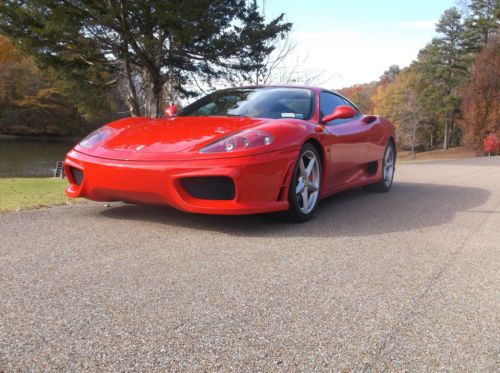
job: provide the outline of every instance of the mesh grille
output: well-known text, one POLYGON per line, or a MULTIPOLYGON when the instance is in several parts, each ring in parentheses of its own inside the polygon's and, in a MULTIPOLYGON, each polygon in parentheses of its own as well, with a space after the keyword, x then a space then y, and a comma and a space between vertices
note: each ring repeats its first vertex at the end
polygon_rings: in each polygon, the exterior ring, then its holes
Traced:
POLYGON ((198 177, 194 178, 187 178, 181 179, 181 184, 185 191, 194 198, 210 200, 233 200, 235 197, 235 186, 233 180, 227 177, 198 177))

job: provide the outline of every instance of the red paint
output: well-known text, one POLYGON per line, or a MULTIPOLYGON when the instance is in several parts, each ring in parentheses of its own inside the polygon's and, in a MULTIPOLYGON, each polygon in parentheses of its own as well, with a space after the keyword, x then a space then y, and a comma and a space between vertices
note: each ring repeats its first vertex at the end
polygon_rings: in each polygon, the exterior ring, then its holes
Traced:
POLYGON ((168 116, 175 116, 177 113, 177 107, 174 105, 170 105, 172 106, 168 106, 165 110, 165 115, 168 116))
POLYGON ((339 119, 346 119, 353 118, 357 113, 354 109, 348 106, 342 105, 338 106, 332 114, 324 116, 322 120, 322 123, 327 123, 334 120, 339 119))
POLYGON ((66 193, 70 198, 82 197, 99 201, 123 201, 150 204, 165 204, 184 211, 213 214, 247 214, 285 210, 288 206, 287 195, 291 172, 301 148, 306 141, 316 141, 321 147, 323 159, 322 197, 350 188, 381 180, 381 166, 375 175, 366 173, 366 163, 374 161, 381 162, 385 146, 391 137, 395 138, 393 127, 388 121, 378 116, 368 118, 359 115, 347 106, 337 107, 334 113, 340 118, 351 118, 343 123, 326 125, 319 123, 319 88, 310 88, 315 92, 316 100, 315 112, 310 121, 289 118, 277 119, 260 119, 240 117, 171 117, 156 119, 134 117, 113 122, 107 125, 111 130, 109 136, 102 142, 90 148, 78 145, 66 155, 65 166, 70 183, 66 193), (180 178, 191 176, 226 176, 234 181, 236 188, 236 199, 228 201, 196 199, 190 196, 179 183, 180 178), (200 153, 200 149, 222 138, 247 129, 256 129, 272 135, 273 142, 269 145, 227 153, 200 153), (70 174, 70 166, 83 170, 84 176, 80 186, 76 185, 70 174))

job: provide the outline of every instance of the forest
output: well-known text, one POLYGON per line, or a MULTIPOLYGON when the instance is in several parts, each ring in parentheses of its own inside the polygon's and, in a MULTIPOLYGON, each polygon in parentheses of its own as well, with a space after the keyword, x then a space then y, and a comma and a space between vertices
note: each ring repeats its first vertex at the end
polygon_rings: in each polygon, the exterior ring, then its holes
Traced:
POLYGON ((358 104, 363 112, 379 114, 389 118, 396 127, 399 147, 413 152, 441 148, 446 151, 450 146, 464 145, 479 151, 484 150, 485 139, 500 138, 500 37, 499 32, 500 2, 496 0, 474 0, 463 9, 451 8, 445 11, 436 25, 437 36, 419 52, 417 59, 409 66, 402 69, 395 65, 390 67, 377 81, 341 89, 340 92, 358 104))
MULTIPOLYGON (((282 57, 269 58, 279 53, 279 42, 287 38, 292 25, 281 16, 266 22, 255 1, 227 0, 220 7, 220 2, 192 0, 188 10, 177 3, 157 0, 93 2, 46 0, 20 1, 5 1, 0 3, 0 133, 14 135, 55 136, 82 135, 110 120, 130 115, 161 116, 164 105, 176 103, 217 87, 262 82, 264 76, 269 77, 278 60, 286 64, 282 57)), ((488 136, 500 136, 500 73, 499 36, 500 0, 473 0, 460 9, 454 7, 445 11, 436 25, 436 37, 418 53, 418 57, 407 67, 390 66, 377 81, 338 90, 358 105, 363 112, 383 115, 393 122, 397 129, 399 147, 413 152, 462 145, 481 151, 488 136)))

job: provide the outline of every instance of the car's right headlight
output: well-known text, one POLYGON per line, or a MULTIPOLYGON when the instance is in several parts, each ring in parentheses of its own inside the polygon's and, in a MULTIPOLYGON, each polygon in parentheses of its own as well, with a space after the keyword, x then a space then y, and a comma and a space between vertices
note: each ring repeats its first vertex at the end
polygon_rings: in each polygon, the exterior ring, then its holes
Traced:
POLYGON ((79 144, 81 146, 87 148, 92 148, 98 144, 101 143, 107 138, 111 135, 112 131, 111 127, 103 126, 90 134, 82 140, 79 144))
POLYGON ((274 140, 273 135, 261 130, 250 129, 226 137, 204 147, 200 151, 200 153, 220 153, 233 152, 241 150, 266 146, 270 145, 274 140))

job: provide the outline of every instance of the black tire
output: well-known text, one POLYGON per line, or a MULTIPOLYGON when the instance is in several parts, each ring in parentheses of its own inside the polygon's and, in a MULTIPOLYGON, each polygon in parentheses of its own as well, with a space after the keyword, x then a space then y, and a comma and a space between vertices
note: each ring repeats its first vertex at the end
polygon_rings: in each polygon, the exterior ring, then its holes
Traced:
POLYGON ((391 190, 395 171, 396 159, 396 154, 394 146, 390 140, 386 146, 384 151, 384 155, 382 161, 382 176, 380 181, 376 183, 364 186, 364 189, 372 192, 385 193, 391 190), (392 172, 389 176, 387 173, 387 167, 386 163, 387 159, 387 152, 391 152, 392 156, 392 172))
POLYGON ((289 188, 288 195, 289 208, 285 213, 285 217, 290 221, 299 223, 308 221, 313 215, 318 205, 320 193, 322 170, 321 158, 316 148, 310 143, 306 143, 302 148, 297 159, 292 176, 289 188), (306 165, 303 160, 312 160, 311 155, 314 155, 317 167, 313 164, 311 167, 311 172, 306 181, 302 175, 301 166, 301 161, 304 163, 306 173, 310 162, 306 165), (303 192, 298 194, 297 191, 300 182, 303 186, 303 192), (305 192, 306 201, 304 204, 303 196, 305 192), (311 201, 310 205, 306 202, 311 201))

